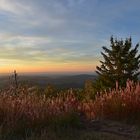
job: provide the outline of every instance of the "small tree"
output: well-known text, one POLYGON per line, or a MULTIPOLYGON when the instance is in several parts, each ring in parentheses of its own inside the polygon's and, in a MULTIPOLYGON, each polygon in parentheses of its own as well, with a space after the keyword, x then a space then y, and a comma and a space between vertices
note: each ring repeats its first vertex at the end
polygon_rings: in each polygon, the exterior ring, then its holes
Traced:
POLYGON ((138 51, 139 44, 135 44, 137 45, 133 48, 132 47, 132 43, 131 38, 126 38, 126 41, 114 39, 115 38, 111 37, 110 42, 111 42, 110 49, 105 47, 102 47, 105 53, 101 52, 101 53, 103 57, 104 61, 99 61, 101 62, 101 66, 100 67, 98 66, 96 67, 97 71, 96 71, 99 76, 99 77, 96 82, 96 88, 102 89, 109 88, 114 88, 115 86, 116 81, 118 81, 119 86, 124 87, 128 79, 135 81, 139 80, 138 79, 138 75, 140 74, 139 70, 140 62, 140 55, 137 55, 138 51))
POLYGON ((94 94, 94 90, 93 83, 91 80, 86 80, 85 83, 84 87, 85 97, 88 99, 95 96, 94 94))
POLYGON ((55 86, 51 84, 47 84, 47 88, 46 86, 44 93, 45 92, 46 97, 51 97, 56 95, 57 94, 55 86))
POLYGON ((16 90, 18 87, 17 74, 16 70, 14 70, 14 76, 15 86, 16 90))

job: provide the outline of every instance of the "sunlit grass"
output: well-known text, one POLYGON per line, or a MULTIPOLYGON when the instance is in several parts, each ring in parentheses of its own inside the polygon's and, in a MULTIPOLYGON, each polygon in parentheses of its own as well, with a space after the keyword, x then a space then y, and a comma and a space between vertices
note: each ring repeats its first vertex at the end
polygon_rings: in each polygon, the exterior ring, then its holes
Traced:
POLYGON ((123 89, 118 87, 109 91, 105 91, 96 95, 95 99, 79 98, 77 92, 79 91, 69 90, 64 92, 56 93, 55 96, 48 96, 43 92, 39 94, 37 93, 36 89, 25 86, 20 86, 16 90, 13 86, 7 89, 0 92, 0 135, 2 139, 6 139, 10 137, 26 137, 30 136, 34 133, 38 135, 42 133, 42 131, 49 129, 57 131, 58 129, 63 130, 70 128, 78 128, 82 127, 81 125, 81 121, 86 120, 88 123, 92 120, 100 120, 107 119, 123 121, 130 122, 140 122, 140 83, 134 83, 128 80, 126 88, 123 89))

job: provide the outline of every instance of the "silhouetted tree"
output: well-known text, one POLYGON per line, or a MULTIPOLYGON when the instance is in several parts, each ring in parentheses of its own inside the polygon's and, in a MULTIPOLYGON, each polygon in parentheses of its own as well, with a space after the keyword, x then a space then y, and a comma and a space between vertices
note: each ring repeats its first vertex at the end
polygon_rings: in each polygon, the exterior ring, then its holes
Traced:
POLYGON ((113 39, 115 38, 111 37, 110 42, 111 43, 110 48, 104 47, 102 47, 105 53, 101 52, 104 60, 103 61, 99 61, 101 62, 101 66, 98 66, 96 67, 97 71, 96 71, 99 76, 99 77, 96 82, 96 88, 100 88, 104 89, 107 88, 111 88, 115 87, 115 84, 117 80, 119 85, 119 86, 124 87, 128 79, 130 80, 137 81, 138 79, 138 75, 140 74, 139 70, 140 62, 140 55, 137 55, 138 51, 139 44, 135 44, 137 45, 133 48, 131 38, 126 38, 125 41, 121 40, 113 39))
POLYGON ((17 77, 17 73, 15 69, 14 72, 14 78, 15 84, 15 88, 18 88, 18 84, 17 77))

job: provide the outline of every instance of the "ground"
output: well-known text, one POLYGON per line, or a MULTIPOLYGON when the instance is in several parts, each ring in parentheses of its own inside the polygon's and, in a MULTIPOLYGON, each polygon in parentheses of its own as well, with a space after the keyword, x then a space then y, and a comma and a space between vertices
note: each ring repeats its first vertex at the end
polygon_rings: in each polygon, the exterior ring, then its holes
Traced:
POLYGON ((138 126, 134 125, 129 125, 124 123, 120 123, 115 121, 111 121, 105 120, 107 121, 92 121, 91 123, 87 123, 83 128, 76 129, 60 130, 59 132, 59 130, 55 133, 51 131, 47 131, 43 133, 41 137, 39 136, 40 137, 33 136, 26 140, 29 140, 66 140, 140 140, 140 134, 139 130, 140 130, 138 126))

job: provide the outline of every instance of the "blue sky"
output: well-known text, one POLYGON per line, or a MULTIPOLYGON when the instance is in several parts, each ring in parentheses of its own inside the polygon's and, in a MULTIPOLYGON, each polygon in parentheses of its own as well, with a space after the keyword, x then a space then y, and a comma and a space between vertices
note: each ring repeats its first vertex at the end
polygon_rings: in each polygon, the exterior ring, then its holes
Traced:
POLYGON ((101 46, 109 46, 109 41, 111 34, 115 37, 124 39, 131 36, 134 45, 140 41, 140 31, 139 27, 140 23, 140 0, 0 0, 0 65, 1 69, 0 72, 9 72, 15 69, 21 72, 87 72, 91 72, 95 70, 96 65, 100 65, 99 60, 102 59, 100 53, 102 50, 101 46))

